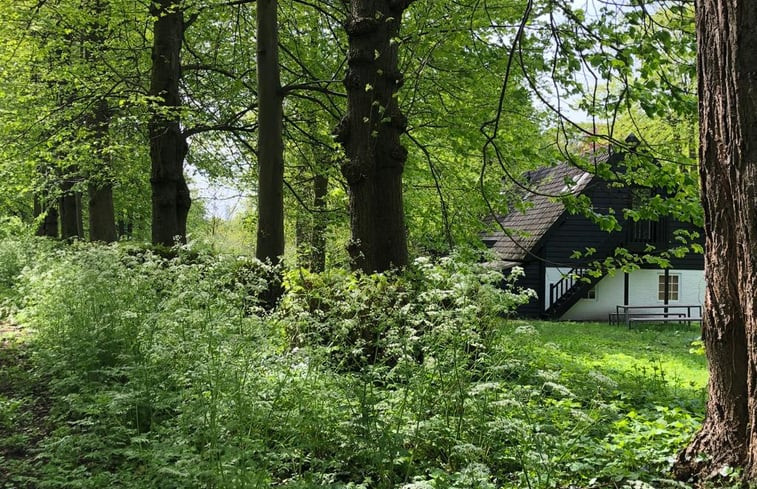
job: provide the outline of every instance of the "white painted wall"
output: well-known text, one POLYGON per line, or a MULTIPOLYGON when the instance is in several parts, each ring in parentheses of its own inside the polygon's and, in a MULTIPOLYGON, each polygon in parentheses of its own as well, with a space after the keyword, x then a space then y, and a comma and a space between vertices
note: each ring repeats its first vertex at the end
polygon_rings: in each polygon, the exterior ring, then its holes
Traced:
MULTIPOLYGON (((581 299, 560 318, 566 320, 584 320, 607 321, 609 313, 615 313, 617 305, 624 303, 624 275, 621 271, 614 275, 605 277, 595 285, 596 293, 596 299, 581 299)), ((664 275, 664 270, 636 270, 629 275, 629 305, 662 305, 663 301, 658 301, 658 275, 664 275)), ((679 301, 670 301, 670 304, 685 304, 700 305, 704 303, 704 293, 705 287, 704 272, 700 270, 677 270, 671 269, 670 274, 679 274, 679 301)), ((546 268, 545 307, 549 307, 549 285, 560 280, 567 269, 546 268)))
MULTIPOLYGON (((629 275, 629 305, 661 305, 665 302, 658 299, 658 292, 659 276, 664 275, 664 270, 638 270, 629 275)), ((679 275, 679 299, 675 301, 669 301, 670 304, 686 304, 703 305, 705 288, 704 272, 695 270, 680 270, 670 269, 670 275, 679 275)))

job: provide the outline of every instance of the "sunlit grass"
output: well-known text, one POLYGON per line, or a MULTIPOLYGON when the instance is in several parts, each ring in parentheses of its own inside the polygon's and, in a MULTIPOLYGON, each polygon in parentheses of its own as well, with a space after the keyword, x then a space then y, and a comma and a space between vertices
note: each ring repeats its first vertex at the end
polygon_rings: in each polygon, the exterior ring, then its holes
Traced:
POLYGON ((700 389, 705 388, 707 381, 706 361, 703 355, 693 353, 692 343, 700 338, 700 325, 655 325, 629 330, 623 326, 593 323, 531 321, 541 334, 540 341, 548 341, 560 346, 559 355, 578 361, 591 368, 635 374, 657 371, 673 387, 700 389))

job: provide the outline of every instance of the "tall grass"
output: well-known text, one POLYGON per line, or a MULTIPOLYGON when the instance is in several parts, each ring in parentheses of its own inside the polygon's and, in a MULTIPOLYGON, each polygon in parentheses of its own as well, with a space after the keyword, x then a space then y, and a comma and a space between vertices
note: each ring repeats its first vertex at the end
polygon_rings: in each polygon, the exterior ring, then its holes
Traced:
MULTIPOLYGON (((143 250, 84 245, 62 248, 33 243, 9 276, 9 284, 20 304, 16 319, 37 330, 31 346, 39 374, 52 388, 51 432, 40 444, 31 487, 232 488, 263 487, 450 488, 606 486, 638 480, 661 484, 669 459, 698 425, 702 387, 673 385, 662 372, 610 369, 571 355, 547 336, 549 325, 504 321, 501 316, 528 296, 526 292, 500 287, 501 275, 452 257, 437 263, 422 259, 402 275, 357 276, 336 270, 314 276, 298 269, 286 275, 287 294, 277 311, 268 315, 256 307, 253 296, 265 287, 261 265, 252 261, 180 250, 173 260, 143 250)), ((673 348, 689 348, 684 337, 673 348)), ((0 247, 14 246, 10 237, 0 247)))

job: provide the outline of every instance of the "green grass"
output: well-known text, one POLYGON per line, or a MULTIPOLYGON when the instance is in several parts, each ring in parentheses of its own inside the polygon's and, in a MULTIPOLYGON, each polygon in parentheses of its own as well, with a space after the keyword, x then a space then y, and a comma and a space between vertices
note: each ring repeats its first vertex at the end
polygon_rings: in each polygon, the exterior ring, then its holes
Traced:
MULTIPOLYGON (((689 343, 698 336, 694 329, 678 331, 668 328, 631 331, 603 324, 514 321, 503 324, 499 355, 481 379, 466 378, 460 403, 471 412, 459 418, 465 425, 457 435, 446 432, 450 424, 435 425, 435 416, 426 417, 427 427, 399 444, 414 447, 416 456, 427 458, 414 463, 436 466, 426 477, 413 476, 431 487, 485 487, 495 481, 507 487, 563 487, 570 483, 580 487, 603 487, 640 479, 663 487, 665 463, 698 424, 706 372, 703 356, 689 353, 689 343), (485 449, 501 452, 483 455, 485 449)), ((335 436, 359 452, 368 449, 357 440, 346 440, 343 436, 358 436, 360 421, 331 410, 344 403, 377 409, 373 437, 397 436, 389 422, 402 419, 377 404, 397 401, 397 389, 373 392, 374 400, 357 399, 349 384, 359 383, 353 376, 313 371, 305 379, 289 378, 286 386, 277 383, 280 399, 276 414, 269 413, 269 422, 283 421, 289 425, 281 453, 268 453, 266 458, 295 461, 290 451, 321 452, 326 460, 295 463, 296 487, 348 487, 327 484, 308 467, 324 469, 337 461, 327 458, 347 455, 329 446, 335 436), (304 382, 294 390, 310 405, 306 410, 284 391, 304 382), (356 423, 354 435, 339 432, 339 423, 356 423)), ((30 404, 29 389, 9 389, 13 385, 33 379, 19 368, 28 361, 26 352, 23 361, 2 361, 0 377, 6 379, 3 395, 7 433, 1 445, 8 452, 6 463, 26 473, 7 474, 9 487, 33 487, 36 483, 21 482, 32 473, 56 488, 55 478, 72 485, 70 478, 89 477, 94 467, 62 476, 57 470, 74 469, 67 457, 39 446, 21 447, 31 430, 41 432, 47 421, 35 418, 20 420, 18 405, 30 404), (41 465, 33 458, 41 453, 53 463, 41 465)), ((69 430, 65 417, 55 419, 48 435, 48 444, 73 443, 68 449, 111 450, 107 441, 95 444, 82 432, 69 430)), ((425 391, 440 379, 419 383, 402 396, 432 396, 424 410, 439 400, 425 391)), ((99 475, 98 481, 131 480, 126 471, 135 469, 124 463, 122 474, 99 475)), ((372 471, 366 464, 377 463, 376 454, 365 453, 354 460, 367 472, 372 471)), ((123 431, 121 423, 114 418, 96 430, 103 436, 110 431, 123 431)), ((70 401, 52 397, 37 403, 51 402, 54 410, 71 409, 70 401)), ((264 473, 252 487, 282 484, 264 473)), ((2 352, 5 359, 22 351, 16 343, 2 352)), ((136 487, 149 483, 138 478, 129 483, 136 487)), ((96 411, 103 408, 76 406, 78 410, 96 411)), ((353 487, 389 487, 366 484, 353 487)), ((151 439, 148 433, 142 436, 143 443, 151 439)), ((196 487, 196 480, 183 487, 196 487)), ((113 459, 104 453, 103 461, 113 459)), ((159 436, 152 443, 160 445, 159 436)))
POLYGON ((535 322, 543 338, 560 346, 560 357, 566 360, 576 361, 612 372, 621 372, 627 374, 651 371, 657 375, 662 375, 672 388, 681 388, 700 392, 706 385, 707 379, 706 362, 703 355, 692 354, 696 347, 691 344, 700 339, 700 325, 650 325, 630 330, 622 326, 599 323, 555 322, 535 322))
POLYGON ((13 292, 10 310, 32 332, 0 345, 0 488, 265 488, 461 489, 466 488, 595 488, 631 486, 682 487, 666 479, 670 461, 701 424, 706 376, 704 357, 690 351, 698 329, 670 325, 629 330, 610 325, 502 320, 501 313, 517 304, 518 295, 495 288, 502 279, 462 263, 423 264, 406 276, 355 277, 342 270, 312 277, 298 272, 288 278, 289 294, 276 312, 264 315, 249 298, 260 283, 249 263, 203 255, 166 260, 147 253, 81 245, 74 249, 24 248, 34 258, 25 267, 21 253, 6 280, 13 292))

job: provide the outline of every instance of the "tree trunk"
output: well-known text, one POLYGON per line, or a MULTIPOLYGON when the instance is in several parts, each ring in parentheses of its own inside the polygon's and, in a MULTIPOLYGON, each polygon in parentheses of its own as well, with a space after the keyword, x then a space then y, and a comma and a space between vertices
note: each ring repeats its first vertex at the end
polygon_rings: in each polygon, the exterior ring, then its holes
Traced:
POLYGON ((113 197, 113 188, 110 182, 99 183, 91 181, 88 185, 90 240, 108 243, 117 241, 117 235, 115 221, 115 215, 113 197))
POLYGON ((311 240, 311 258, 310 268, 312 272, 319 273, 325 271, 326 261, 326 234, 328 226, 328 219, 326 213, 326 200, 328 189, 328 177, 317 173, 314 177, 313 183, 314 199, 313 201, 315 214, 313 216, 313 222, 311 240))
MULTIPOLYGON (((112 169, 106 153, 111 115, 111 109, 106 98, 102 97, 95 102, 90 122, 93 140, 94 160, 88 180, 88 212, 90 240, 109 243, 117 240, 114 205, 113 198, 112 169)), ((86 37, 83 43, 85 59, 93 66, 105 67, 102 57, 108 49, 106 43, 109 13, 109 0, 92 0, 86 4, 89 15, 86 37)))
POLYGON ((97 104, 92 124, 93 124, 95 155, 96 161, 94 165, 96 173, 89 176, 88 187, 88 202, 89 232, 91 241, 99 241, 109 243, 117 240, 113 194, 113 186, 111 180, 111 169, 105 153, 110 120, 110 110, 106 100, 101 99, 97 104))
POLYGON ((716 475, 723 466, 745 467, 745 477, 752 479, 757 475, 757 314, 755 299, 757 292, 757 101, 757 76, 753 68, 757 47, 757 4, 749 0, 696 0, 697 17, 700 132, 700 179, 705 218, 705 271, 707 284, 703 333, 710 373, 709 396, 704 424, 689 446, 679 456, 673 470, 679 478, 705 479, 716 475))
POLYGON ((258 220, 256 258, 277 265, 284 251, 283 174, 284 170, 282 133, 283 127, 283 103, 279 72, 277 0, 257 0, 257 44, 258 112, 258 220))
POLYGON ((181 130, 179 110, 181 105, 179 86, 181 75, 180 56, 184 31, 183 12, 179 0, 159 0, 151 4, 151 13, 155 18, 153 29, 152 71, 151 75, 150 96, 156 98, 154 111, 149 125, 152 198, 152 243, 171 246, 177 241, 186 242, 186 222, 191 202, 189 191, 183 172, 183 164, 188 150, 187 141, 181 130))
POLYGON ((131 239, 133 232, 133 221, 129 215, 123 219, 119 219, 117 227, 118 227, 118 237, 120 238, 131 239))
POLYGON ((37 218, 44 213, 43 218, 38 227, 36 233, 37 236, 43 236, 57 238, 58 236, 58 205, 50 205, 49 199, 48 199, 43 195, 34 197, 34 216, 37 218))
POLYGON ((341 168, 350 188, 351 240, 349 250, 354 268, 367 272, 382 271, 408 264, 408 255, 402 193, 402 175, 408 151, 400 144, 400 136, 406 129, 406 119, 401 112, 395 96, 404 78, 398 70, 398 47, 395 41, 399 34, 400 23, 403 12, 411 2, 410 0, 351 0, 346 29, 349 38, 348 67, 344 83, 348 94, 347 114, 336 130, 338 140, 344 147, 348 160, 341 168))
POLYGON ((64 178, 61 188, 62 194, 60 201, 61 237, 66 240, 80 239, 83 238, 83 224, 81 202, 81 192, 75 189, 76 181, 74 175, 78 174, 78 169, 72 168, 64 178))
POLYGON ((297 267, 306 268, 310 268, 309 256, 311 244, 309 238, 312 234, 312 215, 304 208, 300 207, 296 208, 295 223, 295 243, 297 263, 297 267))
MULTIPOLYGON (((280 71, 278 55, 278 29, 277 0, 257 0, 257 70, 258 92, 258 221, 256 251, 256 258, 277 266, 284 252, 283 171, 283 96, 280 83, 280 71)), ((261 295, 261 300, 265 309, 272 309, 283 293, 283 289, 280 275, 275 268, 267 279, 268 287, 261 295)))

